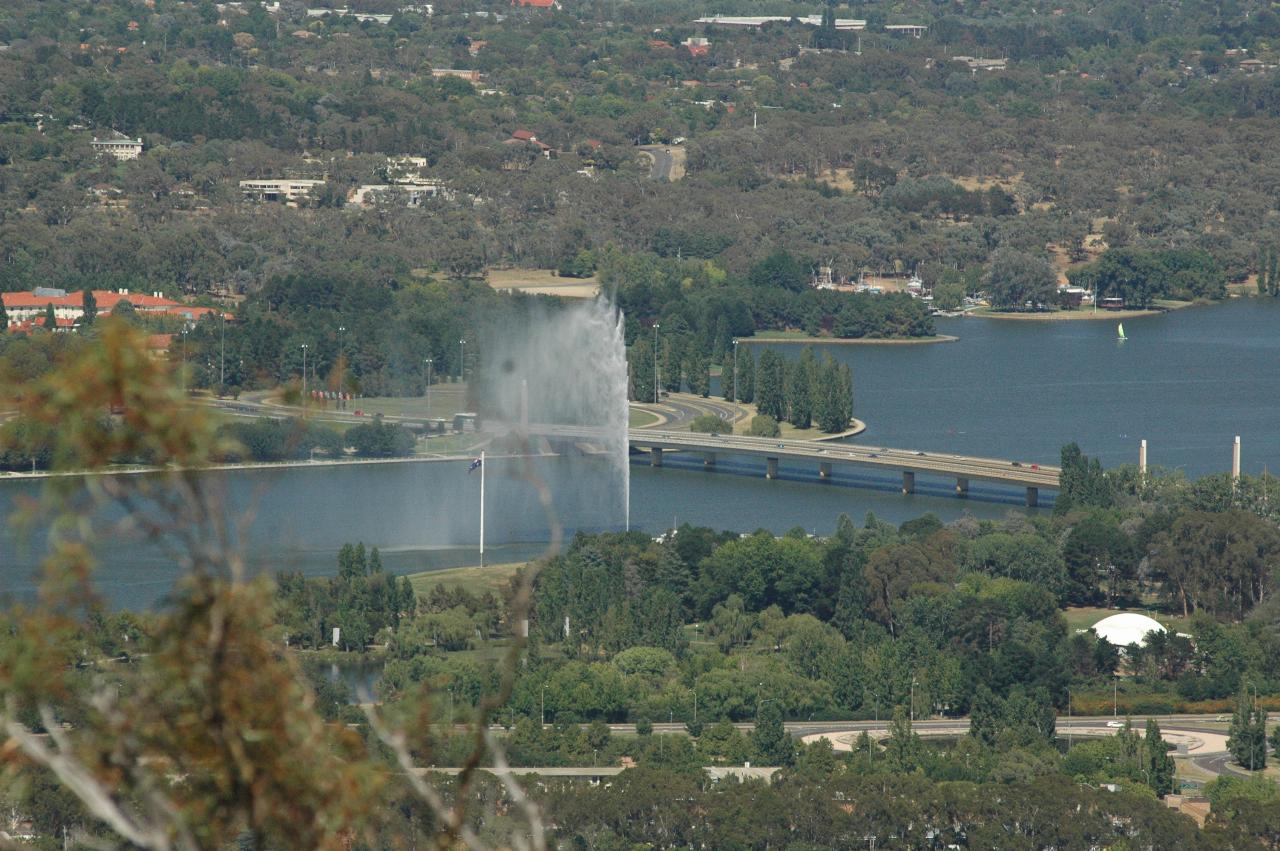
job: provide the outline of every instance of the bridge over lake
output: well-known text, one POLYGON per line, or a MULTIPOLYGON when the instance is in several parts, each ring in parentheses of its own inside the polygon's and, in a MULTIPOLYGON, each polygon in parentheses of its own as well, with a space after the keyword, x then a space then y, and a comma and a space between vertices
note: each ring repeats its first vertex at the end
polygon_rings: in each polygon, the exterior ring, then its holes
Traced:
POLYGON ((1041 489, 1057 490, 1060 486, 1060 468, 1019 461, 819 441, 702 434, 684 431, 633 429, 628 433, 631 449, 648 451, 653 467, 662 467, 664 455, 670 451, 700 454, 707 469, 714 469, 719 456, 747 456, 765 458, 767 478, 777 478, 779 461, 811 461, 816 465, 819 480, 829 480, 836 465, 854 466, 901 474, 903 494, 914 493, 917 476, 934 476, 954 480, 956 496, 967 496, 971 480, 1025 489, 1026 505, 1036 507, 1041 489))

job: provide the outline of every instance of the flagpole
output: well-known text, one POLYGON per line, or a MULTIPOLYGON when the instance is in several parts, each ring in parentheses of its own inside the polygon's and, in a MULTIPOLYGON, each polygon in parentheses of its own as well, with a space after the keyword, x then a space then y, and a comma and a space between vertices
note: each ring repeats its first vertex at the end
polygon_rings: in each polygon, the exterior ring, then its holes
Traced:
POLYGON ((484 530, 485 524, 484 520, 485 516, 485 477, 486 473, 485 460, 485 452, 482 450, 480 454, 480 467, 481 471, 480 490, 480 527, 479 544, 480 566, 483 567, 484 563, 484 547, 485 539, 484 530))

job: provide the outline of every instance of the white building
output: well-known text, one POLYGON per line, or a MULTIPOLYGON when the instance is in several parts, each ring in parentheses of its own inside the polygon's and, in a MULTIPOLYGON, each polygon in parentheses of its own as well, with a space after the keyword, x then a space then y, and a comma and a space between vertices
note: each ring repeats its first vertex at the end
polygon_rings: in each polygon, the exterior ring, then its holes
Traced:
POLYGON ((143 150, 143 144, 141 138, 133 139, 122 137, 101 140, 95 137, 91 143, 93 149, 99 156, 108 155, 120 161, 135 160, 140 156, 143 150))
MULTIPOLYGON (((795 20, 802 24, 820 26, 822 22, 821 15, 793 16, 733 16, 715 15, 698 19, 693 23, 728 27, 759 28, 771 23, 785 23, 795 20)), ((836 29, 849 31, 866 29, 866 21, 859 19, 836 19, 835 24, 836 29)))
POLYGON ((439 196, 447 198, 452 196, 442 181, 422 179, 401 179, 392 184, 361 185, 350 194, 347 201, 354 205, 364 207, 371 206, 380 199, 401 203, 408 207, 419 207, 425 199, 439 196))
POLYGON ((1127 612, 1108 616, 1093 625, 1092 630, 1100 637, 1117 647, 1123 648, 1135 644, 1140 646, 1146 643, 1147 635, 1152 632, 1165 633, 1166 629, 1157 621, 1145 615, 1127 612))
POLYGON ((303 179, 263 179, 261 180, 240 180, 239 186, 242 193, 248 198, 260 201, 279 201, 294 202, 307 197, 314 188, 324 184, 325 180, 303 179))

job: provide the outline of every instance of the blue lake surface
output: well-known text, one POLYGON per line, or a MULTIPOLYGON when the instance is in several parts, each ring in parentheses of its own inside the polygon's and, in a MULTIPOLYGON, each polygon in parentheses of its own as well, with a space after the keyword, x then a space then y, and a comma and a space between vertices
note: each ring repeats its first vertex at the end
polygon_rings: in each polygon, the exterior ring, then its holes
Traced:
MULTIPOLYGON (((959 337, 959 342, 931 345, 823 347, 854 369, 855 414, 870 425, 857 443, 1055 463, 1062 445, 1073 440, 1108 465, 1136 462, 1139 439, 1148 439, 1150 463, 1197 475, 1228 470, 1233 437, 1242 436, 1245 471, 1280 470, 1280 305, 1270 300, 1235 300, 1225 304, 1124 321, 1129 340, 1118 343, 1114 321, 1034 322, 969 318, 939 320, 939 332, 959 337)), ((464 463, 418 463, 242 471, 215 474, 231 515, 250 517, 243 543, 253 565, 267 570, 296 569, 315 576, 336 572, 335 554, 343 542, 359 540, 381 547, 388 570, 399 573, 476 563, 479 476, 467 476, 464 463)), ((903 497, 897 480, 838 470, 834 483, 816 485, 814 468, 783 466, 781 480, 766 481, 762 466, 742 459, 722 459, 717 473, 705 472, 698 461, 670 460, 658 471, 639 460, 631 468, 631 527, 655 534, 683 522, 742 531, 803 529, 829 533, 842 512, 860 522, 867 511, 897 523, 932 510, 945 520, 967 513, 986 518, 1023 510, 1017 491, 974 484, 970 500, 955 499, 948 480, 919 477, 917 494, 903 497)), ((487 562, 529 559, 546 546, 548 519, 518 470, 495 459, 488 465, 487 562)), ((590 458, 538 461, 534 470, 555 495, 555 514, 569 531, 618 527, 622 521, 603 468, 590 458)), ((99 583, 113 604, 127 606, 151 605, 168 591, 177 570, 162 549, 129 536, 101 540, 99 583)), ((12 523, 0 525, 0 594, 29 598, 47 534, 39 524, 24 537, 12 523)), ((0 480, 0 516, 8 517, 23 498, 39 496, 38 482, 0 480)), ((777 346, 787 357, 799 356, 800 346, 777 346)))

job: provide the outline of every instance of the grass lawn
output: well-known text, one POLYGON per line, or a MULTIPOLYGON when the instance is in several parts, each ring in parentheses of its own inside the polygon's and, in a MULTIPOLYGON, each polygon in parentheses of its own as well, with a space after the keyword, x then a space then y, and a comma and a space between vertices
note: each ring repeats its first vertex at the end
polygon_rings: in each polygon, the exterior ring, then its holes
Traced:
POLYGON ((599 290, 599 281, 597 276, 586 278, 574 278, 558 276, 553 270, 520 268, 492 269, 487 272, 487 279, 489 286, 495 289, 513 289, 532 294, 560 295, 574 297, 593 297, 599 290))
POLYGON ((629 410, 629 428, 645 428, 653 425, 658 422, 658 417, 652 413, 632 407, 629 410))
POLYGON ((805 332, 797 330, 758 330, 752 337, 740 338, 747 343, 753 340, 759 340, 763 341, 772 340, 806 340, 821 341, 828 338, 816 337, 805 332))
POLYGON ((348 404, 348 412, 358 409, 370 416, 376 414, 412 418, 452 418, 454 414, 466 411, 467 393, 466 384, 460 383, 433 384, 430 394, 430 408, 426 396, 404 397, 373 397, 357 399, 348 404))
POLYGON ((447 587, 463 589, 473 594, 479 595, 489 590, 499 595, 518 570, 525 566, 527 562, 516 562, 480 567, 476 566, 415 573, 408 576, 415 593, 422 594, 439 584, 443 584, 447 587))

